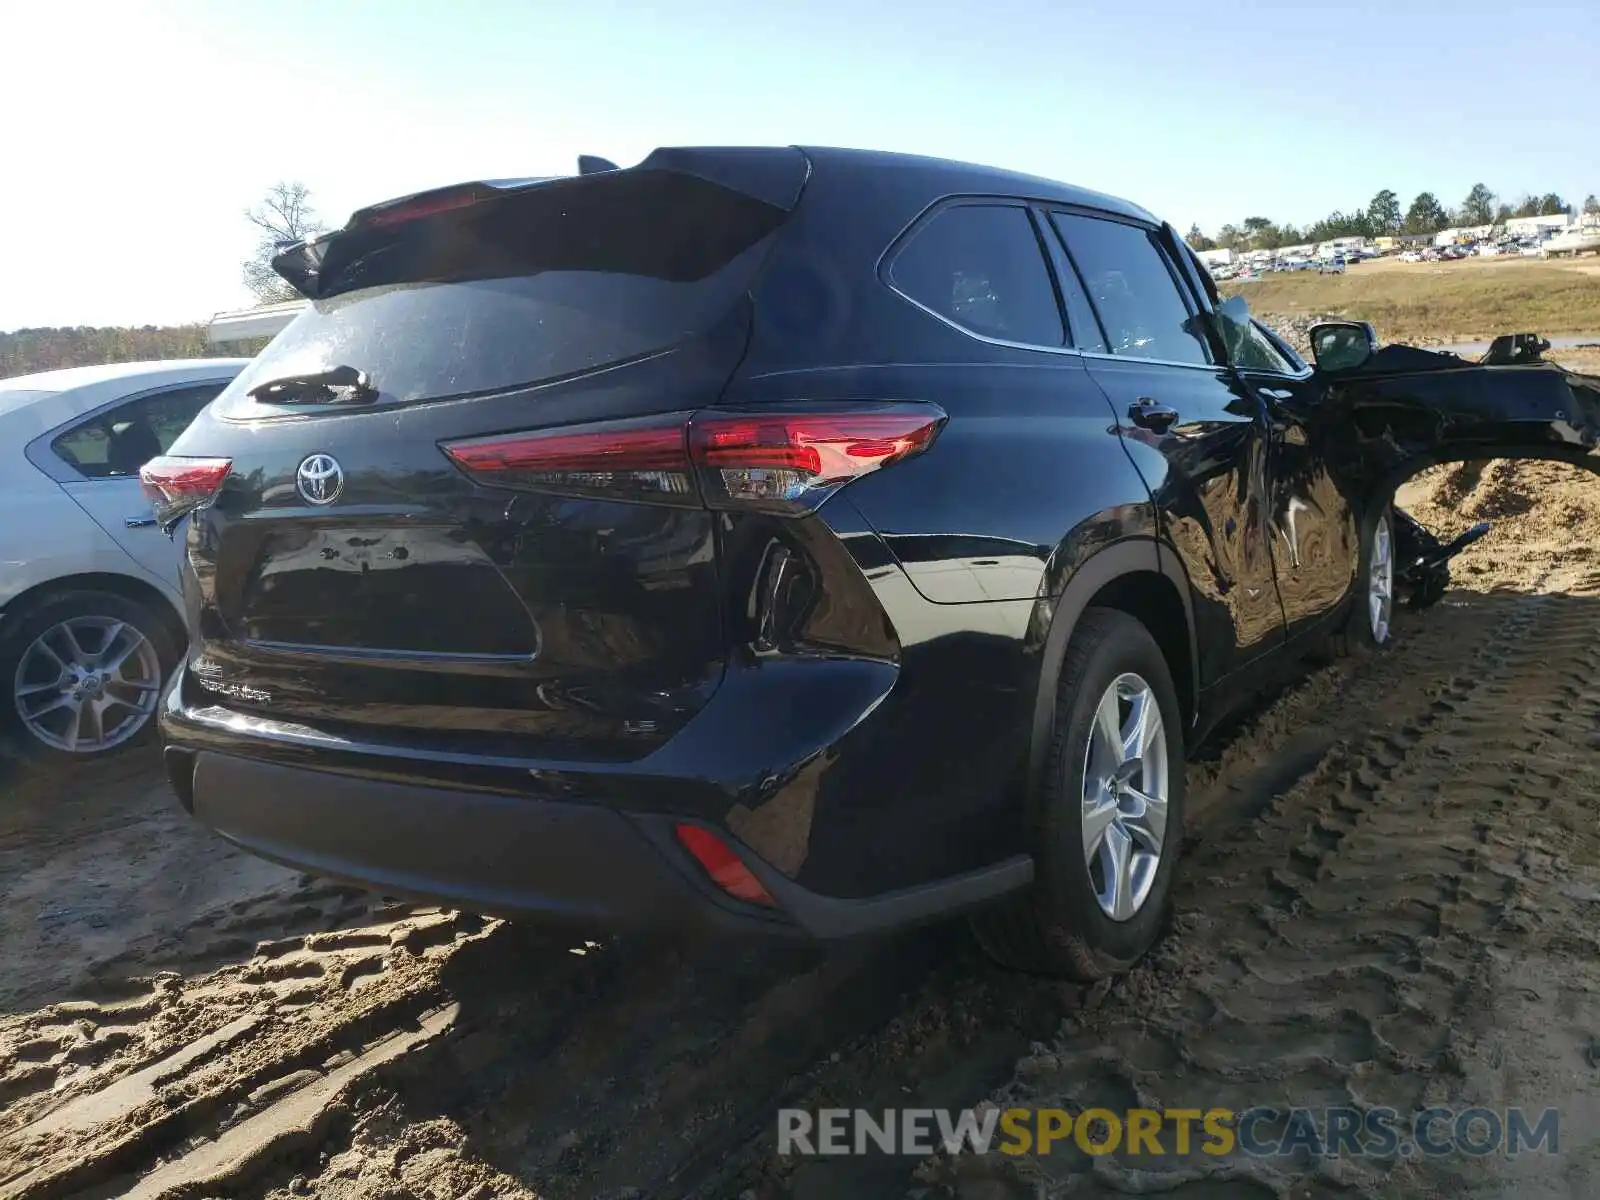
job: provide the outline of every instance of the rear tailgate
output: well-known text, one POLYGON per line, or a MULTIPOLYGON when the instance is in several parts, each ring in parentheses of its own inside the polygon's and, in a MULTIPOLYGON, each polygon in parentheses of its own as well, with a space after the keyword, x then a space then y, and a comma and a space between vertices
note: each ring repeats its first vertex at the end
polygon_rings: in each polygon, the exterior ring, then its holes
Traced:
POLYGON ((230 459, 220 493, 189 520, 186 580, 194 634, 188 683, 195 700, 302 722, 335 734, 426 749, 603 760, 642 757, 702 706, 720 681, 724 656, 711 511, 598 486, 560 494, 486 486, 451 462, 442 445, 498 434, 685 412, 714 402, 742 356, 748 333, 747 288, 805 179, 799 151, 682 151, 653 156, 638 168, 512 188, 469 185, 365 211, 344 230, 280 260, 314 300, 172 448, 173 457, 230 459), (376 395, 307 380, 340 366, 364 373, 376 395))

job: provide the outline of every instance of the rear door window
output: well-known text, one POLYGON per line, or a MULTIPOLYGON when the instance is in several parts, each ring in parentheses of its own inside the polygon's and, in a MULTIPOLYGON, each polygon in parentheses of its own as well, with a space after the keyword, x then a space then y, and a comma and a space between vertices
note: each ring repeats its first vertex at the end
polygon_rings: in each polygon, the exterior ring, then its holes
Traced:
POLYGON ((323 254, 318 295, 240 376, 218 408, 227 417, 252 407, 246 393, 261 382, 347 365, 368 372, 384 402, 466 396, 546 383, 665 351, 710 328, 747 290, 768 236, 784 221, 785 210, 696 177, 648 171, 639 176, 566 181, 367 231, 337 235, 323 254))
POLYGON ((1020 206, 997 204, 960 204, 939 210, 925 220, 899 249, 890 264, 888 282, 901 294, 950 323, 979 336, 1032 346, 1059 347, 1065 342, 1060 309, 1044 255, 1029 214, 1020 206))
POLYGON ((135 476, 146 461, 165 453, 203 408, 223 390, 224 384, 219 382, 162 391, 125 402, 69 429, 52 440, 51 448, 57 457, 89 479, 135 476))
POLYGON ((1118 221, 1059 211, 1052 213, 1052 221, 1061 235, 1103 325, 1113 354, 1187 364, 1205 365, 1212 361, 1204 336, 1151 229, 1118 221))

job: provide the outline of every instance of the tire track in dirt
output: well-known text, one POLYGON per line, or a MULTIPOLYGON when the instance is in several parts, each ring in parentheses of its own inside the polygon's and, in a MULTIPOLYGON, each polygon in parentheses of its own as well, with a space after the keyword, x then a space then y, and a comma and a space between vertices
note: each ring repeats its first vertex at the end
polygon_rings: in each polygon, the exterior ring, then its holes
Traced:
POLYGON ((769 1114, 795 1078, 834 1048, 881 1024, 903 1006, 905 993, 927 974, 940 944, 934 933, 826 956, 810 950, 714 945, 691 947, 623 939, 544 961, 521 948, 535 935, 502 925, 492 937, 460 954, 445 972, 443 986, 462 1011, 451 1034, 384 1070, 353 1094, 321 1143, 276 1164, 253 1185, 266 1195, 376 1196, 419 1184, 408 1175, 423 1154, 445 1180, 430 1180, 424 1194, 456 1195, 480 1185, 496 1196, 583 1197, 671 1194, 682 1176, 721 1159, 749 1116, 769 1114))
MULTIPOLYGON (((1191 766, 1191 843, 1177 901, 1176 931, 1133 976, 1089 991, 990 972, 980 963, 952 976, 948 990, 931 986, 903 1025, 939 1030, 921 1046, 885 1048, 899 1036, 894 1026, 853 1053, 901 1062, 899 1088, 874 1087, 880 1068, 821 1067, 799 1107, 968 1106, 982 1090, 951 1098, 938 1080, 962 1013, 980 1013, 978 1029, 992 1029, 1009 1009, 1056 1009, 1061 1030, 1055 1043, 1037 1043, 995 1102, 1058 1106, 1249 1107, 1289 1095, 1298 1104, 1367 1102, 1387 1076, 1426 1075, 1467 1043, 1470 1020, 1457 1021, 1453 1043, 1427 1024, 1438 998, 1420 986, 1405 990, 1393 962, 1410 962, 1443 999, 1443 1012, 1467 1013, 1476 994, 1472 942, 1489 923, 1478 862, 1451 855, 1464 821, 1476 832, 1489 811, 1438 786, 1456 771, 1496 770, 1509 752, 1485 738, 1485 729, 1511 728, 1544 677, 1541 658, 1592 644, 1600 605, 1554 597, 1504 592, 1487 595, 1459 593, 1425 616, 1400 614, 1401 642, 1393 651, 1321 671, 1281 696, 1211 762, 1191 766), (1455 841, 1437 843, 1434 833, 1448 829, 1455 841)), ((1121 1178, 1124 1161, 1057 1155, 1044 1164, 990 1159, 935 1160, 916 1171, 921 1183, 987 1197, 1086 1187, 1088 1196, 1180 1187, 1182 1197, 1276 1195, 1293 1180, 1265 1176, 1252 1165, 1164 1161, 1168 1174, 1121 1178)), ((717 1179, 693 1194, 841 1198, 901 1194, 914 1181, 909 1160, 779 1160, 768 1128, 717 1179)))
MULTIPOLYGON (((1600 794, 1594 731, 1600 714, 1600 596, 1489 596, 1467 602, 1350 689, 1345 702, 1372 716, 1402 714, 1388 726, 1340 742, 1315 771, 1250 825, 1206 846, 1189 864, 1177 901, 1181 936, 1163 943, 1150 964, 1112 987, 1095 1009, 1067 1022, 1055 1042, 1022 1062, 997 1104, 1122 1108, 1388 1106, 1406 1114, 1430 1106, 1544 1106, 1508 1084, 1507 996, 1522 996, 1520 963, 1531 955, 1559 959, 1544 978, 1571 976, 1572 966, 1556 952, 1576 945, 1594 979, 1597 843, 1586 798, 1600 794), (1459 639, 1485 609, 1497 613, 1465 660, 1459 639)), ((1010 1185, 1022 1194, 1104 1196, 1156 1190, 1178 1196, 1460 1195, 1480 1185, 1498 1194, 1500 1160, 1263 1160, 1083 1155, 1074 1149, 1043 1159, 943 1159, 923 1174, 951 1186, 1010 1185)))
MULTIPOLYGON (((12 1090, 0 1128, 0 1197, 141 1196, 386 1193, 428 1163, 428 1192, 529 1195, 515 1180, 537 1181, 540 1196, 589 1196, 606 1187, 659 1189, 696 1162, 716 1159, 745 1112, 767 1112, 790 1080, 837 1045, 888 1019, 932 963, 937 940, 924 935, 831 957, 804 950, 615 941, 603 946, 436 910, 397 908, 385 919, 254 944, 246 960, 188 980, 175 970, 115 985, 102 997, 56 1005, 0 1026, 0 1075, 12 1090), (89 1067, 83 1046, 104 1047, 97 1067, 89 1067)), ((306 919, 319 896, 329 918, 353 902, 343 888, 309 887, 269 902, 241 906, 234 920, 172 939, 162 960, 180 969, 228 955, 242 935, 306 919)))
POLYGON ((209 924, 171 939, 158 958, 169 969, 127 979, 107 967, 85 997, 0 1022, 0 1198, 120 1193, 136 1176, 242 1124, 408 1031, 416 1032, 418 1020, 444 1003, 436 981, 444 961, 487 928, 482 918, 424 908, 389 906, 343 888, 310 882, 285 894, 241 903, 209 924), (280 936, 255 942, 250 935, 270 930, 280 936), (298 924, 314 931, 285 937, 298 924))

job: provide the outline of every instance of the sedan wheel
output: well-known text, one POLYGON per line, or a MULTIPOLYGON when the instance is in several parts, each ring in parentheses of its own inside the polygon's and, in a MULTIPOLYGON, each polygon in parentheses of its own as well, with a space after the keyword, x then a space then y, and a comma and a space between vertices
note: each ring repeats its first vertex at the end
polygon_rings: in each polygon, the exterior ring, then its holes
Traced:
POLYGON ((37 635, 23 650, 15 670, 13 692, 16 710, 28 733, 47 746, 69 754, 88 754, 111 749, 133 738, 146 726, 156 707, 162 680, 161 658, 152 642, 136 626, 109 616, 83 615, 62 620, 37 635))
POLYGON ((49 594, 7 612, 0 633, 0 684, 10 689, 10 702, 0 705, 0 749, 40 767, 59 766, 131 753, 153 739, 162 689, 183 648, 172 616, 158 599, 147 601, 105 590, 84 588, 49 594))

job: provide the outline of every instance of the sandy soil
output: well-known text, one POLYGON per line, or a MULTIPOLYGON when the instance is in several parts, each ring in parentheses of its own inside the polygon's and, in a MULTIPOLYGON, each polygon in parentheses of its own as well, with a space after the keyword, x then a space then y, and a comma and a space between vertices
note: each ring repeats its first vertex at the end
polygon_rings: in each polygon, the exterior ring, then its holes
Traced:
POLYGON ((182 817, 151 760, 49 786, 9 777, 0 814, 0 1197, 85 1196, 423 1198, 696 1196, 772 1198, 1087 1196, 1162 1192, 1193 1200, 1264 1196, 1590 1196, 1600 1194, 1600 838, 1589 805, 1600 792, 1600 480, 1567 467, 1495 463, 1437 470, 1407 486, 1405 505, 1446 534, 1484 517, 1497 528, 1458 562, 1456 588, 1432 611, 1400 614, 1398 643, 1386 653, 1338 661, 1279 695, 1191 767, 1192 830, 1171 933, 1129 978, 1091 990, 1017 977, 986 964, 958 926, 828 956, 758 947, 585 944, 327 886, 235 854, 182 817), (777 1106, 969 1106, 987 1100, 1068 1107, 1365 1104, 1560 1107, 1562 1155, 1345 1164, 1077 1157, 783 1160, 772 1151, 777 1106))

